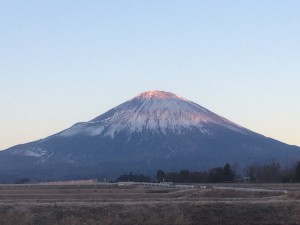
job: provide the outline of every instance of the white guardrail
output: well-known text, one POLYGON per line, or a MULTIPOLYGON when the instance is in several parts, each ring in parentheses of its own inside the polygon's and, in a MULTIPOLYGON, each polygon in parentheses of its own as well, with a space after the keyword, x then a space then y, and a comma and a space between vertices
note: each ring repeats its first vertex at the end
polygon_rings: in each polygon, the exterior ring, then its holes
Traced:
POLYGON ((103 183, 99 183, 81 184, 75 184, 77 183, 71 184, 58 183, 52 184, 0 184, 0 187, 7 187, 14 188, 21 187, 25 188, 38 187, 52 187, 56 186, 59 187, 78 186, 78 187, 83 186, 89 186, 87 185, 94 186, 102 185, 115 186, 130 186, 134 185, 138 186, 142 186, 159 187, 166 188, 187 189, 193 189, 200 188, 201 190, 205 190, 207 186, 201 186, 190 184, 175 184, 171 182, 154 183, 140 182, 118 182, 114 183, 104 182, 103 183))
POLYGON ((138 182, 117 182, 118 186, 127 186, 131 185, 144 186, 161 187, 168 188, 185 189, 191 189, 200 188, 201 190, 205 190, 206 188, 206 186, 199 186, 188 184, 175 184, 167 182, 157 183, 138 182))
POLYGON ((269 189, 253 188, 248 188, 232 187, 217 186, 213 186, 213 189, 216 190, 231 190, 236 191, 253 192, 263 192, 278 193, 282 193, 287 194, 288 192, 287 190, 283 190, 269 189))

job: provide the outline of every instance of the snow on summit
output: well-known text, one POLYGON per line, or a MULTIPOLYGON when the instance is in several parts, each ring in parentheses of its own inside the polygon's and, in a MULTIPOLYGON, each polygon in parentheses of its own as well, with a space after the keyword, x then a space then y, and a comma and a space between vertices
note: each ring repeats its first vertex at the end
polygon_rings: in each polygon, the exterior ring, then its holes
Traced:
POLYGON ((175 98, 182 98, 180 97, 179 97, 174 94, 169 92, 159 91, 155 90, 157 91, 150 91, 139 94, 136 98, 152 99, 156 98, 154 99, 163 99, 170 98, 168 99, 175 98))
POLYGON ((155 133, 162 133, 173 132, 180 133, 187 129, 195 128, 199 130, 203 133, 210 133, 210 131, 204 126, 208 124, 216 124, 242 133, 244 129, 220 116, 219 116, 199 105, 169 92, 159 91, 150 91, 139 94, 134 98, 112 109, 90 121, 83 123, 79 123, 64 131, 58 134, 60 136, 72 136, 82 134, 90 136, 102 135, 107 136, 114 137, 115 133, 123 131, 130 132, 136 132, 149 131, 155 133))

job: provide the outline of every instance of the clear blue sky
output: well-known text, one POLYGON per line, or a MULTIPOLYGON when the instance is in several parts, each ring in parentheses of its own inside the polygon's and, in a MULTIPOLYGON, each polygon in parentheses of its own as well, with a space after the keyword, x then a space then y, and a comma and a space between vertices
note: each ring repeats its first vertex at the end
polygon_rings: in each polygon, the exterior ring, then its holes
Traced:
POLYGON ((203 0, 147 0, 143 1, 105 0, 50 0, 0 0, 0 85, 1 89, 0 102, 0 150, 10 146, 42 138, 66 128, 79 121, 87 121, 142 92, 149 90, 165 90, 187 98, 233 121, 254 131, 290 144, 300 145, 300 0, 247 0, 243 1, 203 0))

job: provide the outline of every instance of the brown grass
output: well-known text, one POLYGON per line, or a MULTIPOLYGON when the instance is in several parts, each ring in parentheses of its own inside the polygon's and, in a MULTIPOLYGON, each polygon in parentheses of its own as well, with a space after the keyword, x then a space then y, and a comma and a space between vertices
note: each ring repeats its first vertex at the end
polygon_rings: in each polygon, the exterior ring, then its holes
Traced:
POLYGON ((118 187, 70 186, 65 187, 30 187, 0 188, 0 225, 132 225, 136 224, 151 225, 228 225, 261 225, 274 224, 293 225, 300 224, 300 212, 299 189, 292 187, 288 195, 274 196, 269 193, 250 193, 229 191, 197 190, 182 190, 136 187, 118 187))

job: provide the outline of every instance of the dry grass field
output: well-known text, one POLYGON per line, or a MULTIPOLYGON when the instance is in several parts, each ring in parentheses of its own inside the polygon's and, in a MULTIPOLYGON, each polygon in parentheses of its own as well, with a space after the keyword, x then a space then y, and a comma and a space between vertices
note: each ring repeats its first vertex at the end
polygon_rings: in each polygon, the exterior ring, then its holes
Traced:
POLYGON ((214 190, 211 184, 207 184, 207 190, 196 188, 191 190, 140 186, 115 186, 95 184, 61 184, 52 185, 6 185, 0 186, 0 225, 131 225, 135 224, 176 225, 202 225, 228 224, 237 225, 276 224, 289 225, 300 224, 300 185, 290 184, 259 184, 255 185, 249 184, 227 184, 227 186, 288 190, 288 194, 264 192, 251 192, 228 190, 214 190))

